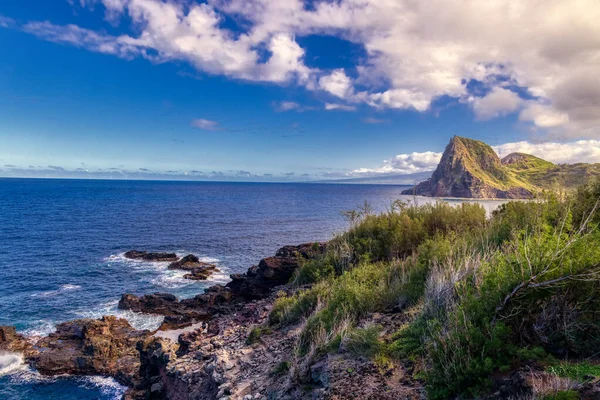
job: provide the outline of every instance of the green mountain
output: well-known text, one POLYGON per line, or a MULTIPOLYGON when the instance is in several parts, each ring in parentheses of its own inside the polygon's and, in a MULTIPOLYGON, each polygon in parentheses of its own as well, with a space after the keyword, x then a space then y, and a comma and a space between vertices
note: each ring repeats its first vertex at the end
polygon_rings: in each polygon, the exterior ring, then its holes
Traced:
POLYGON ((594 178, 600 177, 600 164, 567 164, 557 165, 532 155, 521 153, 511 153, 501 160, 491 147, 483 142, 458 136, 454 136, 446 148, 439 164, 431 178, 401 193, 438 197, 491 198, 506 198, 515 199, 532 198, 544 190, 569 190, 594 178))

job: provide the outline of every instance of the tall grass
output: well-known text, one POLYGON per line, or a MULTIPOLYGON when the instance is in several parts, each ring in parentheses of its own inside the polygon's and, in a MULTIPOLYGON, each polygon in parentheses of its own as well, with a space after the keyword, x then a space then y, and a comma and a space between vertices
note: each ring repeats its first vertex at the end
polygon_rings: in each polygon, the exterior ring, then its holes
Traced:
POLYGON ((488 388, 492 372, 509 370, 529 359, 542 359, 550 354, 560 358, 593 356, 600 346, 600 241, 598 202, 600 184, 583 187, 570 198, 549 197, 543 201, 507 203, 487 218, 484 208, 476 204, 463 204, 455 208, 443 203, 419 206, 397 203, 386 213, 375 215, 365 206, 361 211, 350 214, 351 229, 332 240, 327 253, 321 257, 307 262, 299 270, 295 284, 313 285, 290 296, 283 295, 278 298, 270 316, 271 324, 303 323, 298 345, 300 355, 309 358, 333 349, 345 338, 361 354, 375 353, 416 360, 423 370, 431 398, 448 398, 459 395, 475 395, 488 388), (363 318, 376 311, 394 310, 398 312, 414 305, 420 306, 410 323, 397 332, 389 344, 377 343, 376 328, 357 332, 355 328, 363 318))

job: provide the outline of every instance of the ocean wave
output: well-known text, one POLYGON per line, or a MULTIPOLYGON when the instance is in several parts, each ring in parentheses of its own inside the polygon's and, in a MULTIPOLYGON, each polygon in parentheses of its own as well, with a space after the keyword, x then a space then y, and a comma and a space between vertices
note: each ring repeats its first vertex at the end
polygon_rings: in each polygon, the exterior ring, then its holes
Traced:
POLYGON ((114 399, 121 399, 127 388, 111 378, 99 376, 90 376, 86 377, 78 377, 77 380, 80 385, 85 388, 96 388, 100 390, 103 395, 109 396, 114 399))
MULTIPOLYGON (((157 266, 168 266, 171 262, 160 261, 156 261, 140 260, 132 259, 125 257, 125 251, 117 254, 111 255, 105 258, 104 257, 104 261, 110 263, 123 263, 133 265, 142 265, 147 264, 157 266)), ((195 254, 199 258, 200 261, 207 263, 218 263, 222 260, 214 257, 202 256, 195 254)), ((190 252, 182 250, 178 250, 173 252, 180 258, 181 258, 189 254, 194 254, 190 252)))
POLYGON ((54 290, 37 293, 32 294, 31 297, 50 297, 58 295, 62 293, 67 292, 75 291, 81 289, 81 285, 69 284, 63 284, 65 285, 61 285, 58 289, 54 290))
POLYGON ((105 315, 113 315, 127 320, 133 328, 140 330, 155 330, 161 325, 164 319, 164 316, 159 315, 134 312, 130 310, 122 310, 118 309, 118 300, 114 300, 106 303, 97 308, 83 310, 76 312, 76 313, 83 318, 99 319, 105 315))
MULTIPOLYGON (((191 280, 184 278, 186 271, 168 269, 170 262, 155 262, 143 260, 133 260, 125 257, 123 252, 106 257, 104 262, 111 263, 119 263, 124 264, 131 268, 133 272, 140 273, 145 273, 152 272, 150 276, 146 275, 141 278, 142 280, 160 288, 171 290, 175 290, 194 285, 198 285, 198 281, 191 280)), ((221 261, 219 258, 197 255, 200 261, 205 263, 216 264, 222 272, 215 274, 205 282, 214 283, 225 283, 229 281, 229 274, 225 272, 227 269, 217 264, 221 261)), ((193 253, 182 250, 178 250, 174 252, 180 257, 193 253)))
POLYGON ((24 361, 24 359, 22 355, 18 353, 0 352, 0 376, 11 375, 28 368, 24 361))
POLYGON ((41 319, 36 322, 32 327, 25 330, 21 333, 27 337, 33 338, 38 337, 46 336, 55 331, 56 329, 56 322, 51 320, 41 319))

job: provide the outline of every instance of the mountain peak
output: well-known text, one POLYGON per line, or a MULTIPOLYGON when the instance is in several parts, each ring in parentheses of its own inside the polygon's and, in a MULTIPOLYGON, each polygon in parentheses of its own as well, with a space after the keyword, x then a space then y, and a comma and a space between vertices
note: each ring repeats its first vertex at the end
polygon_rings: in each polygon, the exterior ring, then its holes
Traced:
POLYGON ((557 165, 530 154, 515 152, 506 156, 501 160, 491 147, 484 142, 454 135, 446 147, 440 162, 430 179, 419 184, 413 188, 402 192, 402 194, 442 197, 487 198, 532 198, 535 194, 545 190, 563 190, 575 187, 600 176, 600 164, 574 164, 557 165))
POLYGON ((404 194, 412 194, 443 197, 496 198, 529 198, 534 195, 527 187, 516 179, 502 164, 501 160, 491 147, 484 142, 458 136, 452 137, 443 154, 441 160, 433 174, 431 179, 418 185, 413 189, 405 191, 404 194))

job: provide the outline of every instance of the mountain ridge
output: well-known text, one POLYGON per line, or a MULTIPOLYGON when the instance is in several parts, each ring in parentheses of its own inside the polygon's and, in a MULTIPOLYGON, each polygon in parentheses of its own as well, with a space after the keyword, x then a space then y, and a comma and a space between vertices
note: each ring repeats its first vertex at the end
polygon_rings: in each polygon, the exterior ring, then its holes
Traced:
POLYGON ((418 184, 412 188, 405 190, 402 194, 438 197, 487 198, 526 199, 534 198, 543 191, 567 190, 587 182, 591 179, 600 177, 600 164, 562 164, 558 165, 529 154, 516 152, 500 158, 490 146, 481 141, 458 136, 453 136, 447 146, 438 165, 431 178, 418 184))

